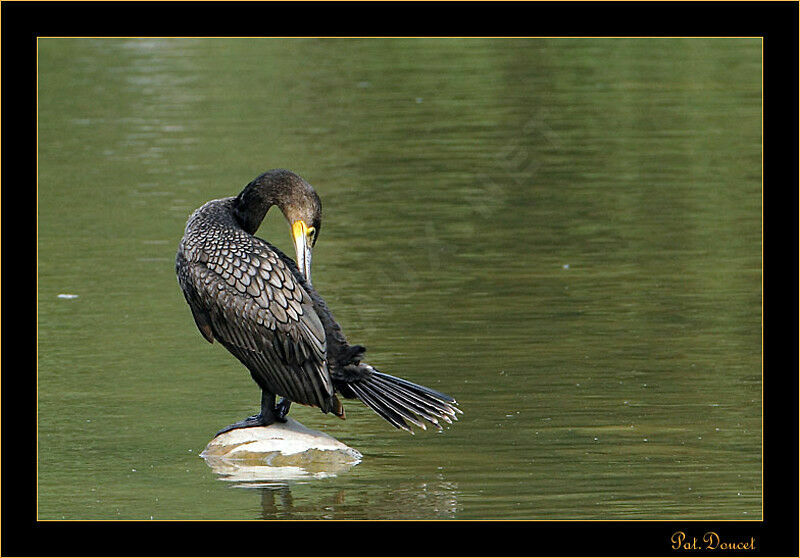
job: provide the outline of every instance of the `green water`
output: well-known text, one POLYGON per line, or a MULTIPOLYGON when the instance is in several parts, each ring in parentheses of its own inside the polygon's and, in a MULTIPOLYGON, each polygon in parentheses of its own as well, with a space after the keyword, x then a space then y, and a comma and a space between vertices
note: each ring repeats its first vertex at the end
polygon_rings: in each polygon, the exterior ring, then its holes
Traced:
MULTIPOLYGON (((538 40, 40 39, 38 46, 38 513, 40 519, 761 519, 761 44, 759 40, 538 40), (196 329, 174 276, 174 256, 188 214, 209 199, 234 195, 254 176, 274 166, 290 168, 314 184, 324 203, 323 227, 314 255, 314 282, 353 342, 368 346, 368 361, 380 369, 454 395, 465 414, 444 433, 396 431, 356 401, 347 404, 347 421, 296 405, 291 416, 354 447, 364 455, 363 463, 336 477, 251 488, 224 483, 198 455, 218 429, 257 410, 259 392, 244 368, 220 346, 207 344, 196 329)), ((267 217, 258 234, 293 254, 286 222, 277 211, 267 217)))

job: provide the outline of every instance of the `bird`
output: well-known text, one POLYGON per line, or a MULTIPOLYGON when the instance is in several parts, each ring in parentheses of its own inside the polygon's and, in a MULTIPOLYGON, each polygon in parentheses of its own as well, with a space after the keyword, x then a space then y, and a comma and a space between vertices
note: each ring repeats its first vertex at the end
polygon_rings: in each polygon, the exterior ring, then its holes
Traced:
POLYGON ((260 412, 225 427, 217 435, 239 428, 257 427, 285 421, 292 403, 315 407, 344 419, 345 411, 341 400, 359 400, 396 428, 415 433, 408 423, 425 430, 427 423, 442 431, 444 423, 452 424, 462 412, 453 396, 383 372, 363 361, 366 347, 349 343, 341 327, 311 282, 311 255, 321 230, 322 205, 318 194, 307 181, 288 169, 272 169, 257 176, 236 196, 210 200, 190 215, 177 251, 175 266, 178 282, 200 333, 210 343, 218 342, 247 368, 261 391, 260 412), (296 261, 262 238, 254 236, 271 207, 278 207, 290 225, 296 261))

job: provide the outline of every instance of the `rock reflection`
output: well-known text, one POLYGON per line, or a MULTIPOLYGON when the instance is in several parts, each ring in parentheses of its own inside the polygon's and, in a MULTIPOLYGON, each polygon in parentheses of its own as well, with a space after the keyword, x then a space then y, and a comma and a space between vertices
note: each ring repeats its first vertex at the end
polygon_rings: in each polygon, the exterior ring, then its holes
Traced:
POLYGON ((456 483, 440 480, 405 484, 386 491, 368 491, 351 487, 343 489, 338 487, 322 494, 317 484, 313 491, 308 489, 308 485, 291 483, 268 486, 262 485, 257 488, 261 493, 261 518, 266 520, 287 519, 369 520, 378 518, 382 520, 410 520, 455 519, 461 508, 458 498, 459 491, 456 483))
POLYGON ((288 481, 334 477, 347 471, 359 462, 355 460, 328 459, 324 454, 331 454, 335 452, 310 450, 301 454, 287 456, 279 452, 254 459, 235 459, 205 455, 203 457, 214 472, 220 476, 220 480, 237 483, 237 486, 251 488, 263 486, 285 486, 288 481))

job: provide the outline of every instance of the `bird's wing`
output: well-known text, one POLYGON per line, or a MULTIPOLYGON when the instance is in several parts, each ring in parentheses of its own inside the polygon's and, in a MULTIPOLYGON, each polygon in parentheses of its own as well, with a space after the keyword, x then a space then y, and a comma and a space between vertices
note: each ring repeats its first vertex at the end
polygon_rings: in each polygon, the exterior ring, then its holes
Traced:
POLYGON ((327 354, 325 331, 314 309, 311 298, 295 278, 287 266, 269 244, 251 236, 236 235, 212 250, 196 246, 179 253, 177 264, 179 281, 201 332, 210 342, 215 337, 249 368, 252 374, 272 391, 299 403, 319 406, 326 412, 332 410, 333 387, 326 362, 327 354))

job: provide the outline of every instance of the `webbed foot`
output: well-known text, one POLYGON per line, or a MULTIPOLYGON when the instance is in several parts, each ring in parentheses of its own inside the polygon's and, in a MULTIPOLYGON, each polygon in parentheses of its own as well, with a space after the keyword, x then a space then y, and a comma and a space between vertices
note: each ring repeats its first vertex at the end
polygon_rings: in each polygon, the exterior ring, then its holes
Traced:
POLYGON ((235 429, 262 426, 267 426, 274 423, 277 418, 273 415, 265 417, 263 414, 257 414, 259 415, 254 415, 242 420, 227 426, 218 432, 216 435, 217 436, 235 429))

